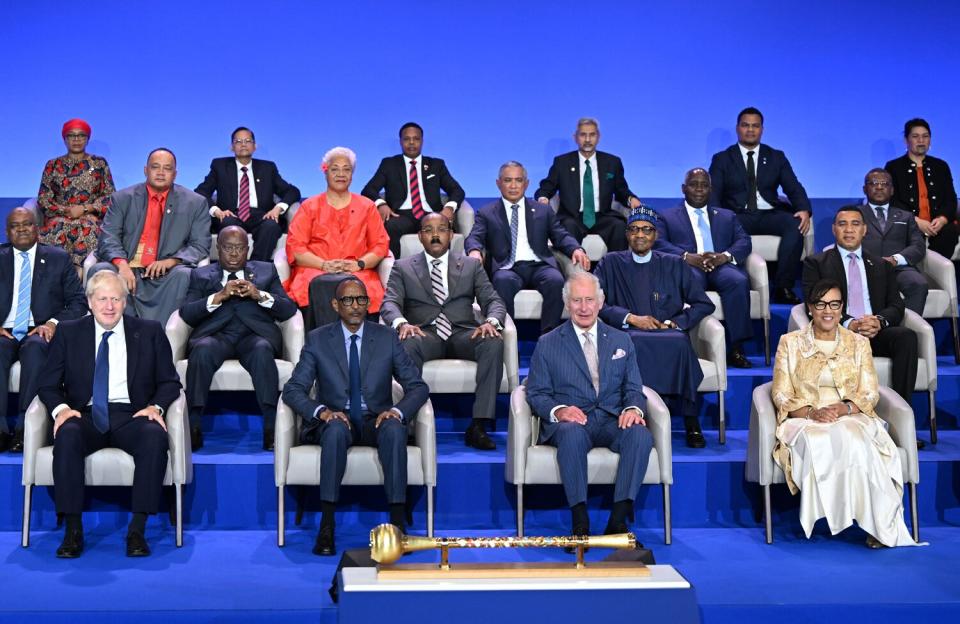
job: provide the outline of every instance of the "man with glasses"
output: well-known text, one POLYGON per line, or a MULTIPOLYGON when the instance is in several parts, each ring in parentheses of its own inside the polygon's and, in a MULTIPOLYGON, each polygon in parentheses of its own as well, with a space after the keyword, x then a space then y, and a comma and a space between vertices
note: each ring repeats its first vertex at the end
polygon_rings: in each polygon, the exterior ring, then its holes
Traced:
POLYGON ((893 183, 891 175, 885 169, 875 168, 866 173, 863 189, 868 203, 862 207, 867 228, 863 243, 864 250, 867 254, 880 257, 895 268, 896 282, 899 290, 903 295, 905 306, 921 316, 928 293, 927 278, 916 268, 926 255, 926 241, 911 212, 890 205, 893 194, 893 183))
POLYGON ((188 291, 180 311, 181 318, 194 329, 190 336, 186 388, 193 451, 203 447, 201 419, 214 375, 226 359, 236 358, 255 382, 254 388, 263 419, 263 449, 273 450, 275 417, 279 393, 279 380, 275 358, 282 354, 282 337, 277 323, 288 320, 298 311, 296 305, 285 293, 273 262, 247 261, 248 243, 246 232, 240 226, 227 226, 221 230, 217 241, 219 261, 193 270, 188 291))
POLYGON ((429 390, 392 328, 365 320, 370 300, 363 282, 353 276, 338 284, 332 304, 340 319, 310 332, 292 376, 283 389, 283 400, 304 420, 300 433, 300 443, 321 445, 320 478, 321 522, 313 552, 318 555, 333 555, 336 551, 334 536, 336 502, 346 467, 347 451, 352 445, 375 446, 383 472, 390 522, 404 531, 406 515, 407 457, 407 428, 428 398, 429 390), (395 403, 392 397, 392 379, 402 385, 403 397, 395 403))
POLYGON ((482 450, 494 450, 496 445, 486 432, 485 423, 492 423, 495 416, 495 404, 503 369, 503 341, 500 334, 506 317, 505 307, 487 277, 481 262, 462 253, 450 251, 452 232, 449 220, 445 215, 433 213, 422 218, 419 237, 425 252, 398 260, 392 269, 380 315, 385 323, 396 329, 404 348, 421 371, 425 361, 446 358, 460 358, 477 362, 473 422, 465 432, 466 445, 482 450), (483 321, 478 323, 473 310, 474 299, 480 304, 483 321))
POLYGON ((245 127, 239 127, 231 134, 231 150, 236 156, 212 159, 209 172, 204 180, 194 191, 207 198, 214 234, 229 225, 238 225, 253 236, 252 260, 271 262, 277 243, 286 226, 281 218, 291 205, 301 200, 300 191, 281 177, 275 162, 252 158, 257 146, 253 131, 245 127))
POLYGON ((804 260, 802 278, 804 293, 822 279, 833 279, 842 285, 843 300, 847 303, 840 322, 843 326, 870 339, 873 355, 892 358, 890 387, 909 403, 915 385, 918 361, 918 344, 916 335, 908 328, 899 326, 904 316, 904 303, 899 293, 894 265, 878 255, 874 255, 864 249, 862 244, 868 228, 861 206, 852 205, 840 208, 836 213, 833 225, 836 246, 804 260))

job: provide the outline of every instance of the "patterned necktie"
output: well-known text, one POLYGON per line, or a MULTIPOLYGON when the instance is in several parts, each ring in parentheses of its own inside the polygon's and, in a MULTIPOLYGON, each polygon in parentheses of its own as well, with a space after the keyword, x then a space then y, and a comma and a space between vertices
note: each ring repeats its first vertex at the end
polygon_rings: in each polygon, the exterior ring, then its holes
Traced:
POLYGON ((712 237, 709 225, 706 220, 703 209, 695 209, 698 222, 698 228, 700 232, 703 246, 702 253, 706 252, 713 253, 714 249, 712 241, 712 237))
POLYGON ((747 163, 747 176, 748 188, 747 209, 751 211, 757 210, 757 189, 756 168, 754 158, 754 151, 747 151, 748 160, 747 163))
MULTIPOLYGON (((440 267, 441 259, 433 259, 431 273, 432 293, 437 302, 442 305, 447 300, 447 292, 443 285, 441 271, 440 267)), ((452 333, 452 327, 446 315, 441 311, 436 320, 436 329, 438 337, 442 340, 447 340, 452 333)))
POLYGON ((96 357, 95 364, 92 399, 92 413, 93 422, 98 431, 104 433, 109 430, 108 402, 109 386, 109 346, 108 339, 113 335, 114 331, 105 331, 102 336, 96 357))
POLYGON ((250 198, 249 179, 247 175, 247 166, 241 167, 241 175, 239 187, 238 204, 238 215, 241 221, 247 221, 250 216, 250 198))
POLYGON ((886 223, 886 219, 883 206, 877 206, 875 209, 881 230, 885 229, 886 223))
POLYGON ((585 168, 582 187, 583 187, 583 217, 582 215, 583 222, 587 229, 591 229, 596 224, 596 216, 594 200, 594 191, 592 171, 589 159, 585 160, 585 168))
POLYGON ((582 348, 590 374, 592 383, 596 393, 599 394, 599 360, 596 346, 593 341, 589 332, 584 332, 583 337, 583 343, 582 348))
POLYGON ((865 312, 863 301, 863 285, 856 254, 851 253, 847 255, 849 259, 848 268, 848 296, 847 313, 853 318, 858 319, 864 316, 865 312))
POLYGON ((359 428, 362 424, 362 402, 361 385, 360 362, 359 350, 357 344, 358 336, 354 334, 350 336, 351 344, 350 343, 349 363, 349 380, 350 412, 349 417, 353 426, 359 428))
POLYGON ((518 226, 519 216, 519 205, 514 203, 511 207, 511 221, 510 225, 511 233, 511 247, 509 259, 506 265, 500 268, 509 269, 515 264, 517 249, 519 224, 518 226))
POLYGON ((416 166, 417 161, 412 159, 410 165, 409 180, 410 194, 412 213, 414 217, 419 221, 424 216, 425 212, 423 208, 420 193, 419 180, 416 166))
POLYGON ((29 254, 25 251, 19 252, 22 259, 16 313, 12 334, 17 341, 22 341, 27 333, 31 311, 32 276, 32 272, 29 254))

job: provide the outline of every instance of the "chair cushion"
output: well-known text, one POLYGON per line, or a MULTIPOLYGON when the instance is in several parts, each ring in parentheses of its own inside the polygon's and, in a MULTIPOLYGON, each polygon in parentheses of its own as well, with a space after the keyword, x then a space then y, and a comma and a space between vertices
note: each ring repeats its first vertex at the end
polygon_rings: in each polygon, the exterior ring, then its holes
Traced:
MULTIPOLYGON (((132 456, 118 448, 105 448, 86 457, 85 464, 85 484, 89 486, 132 486, 133 482, 135 464, 132 456)), ((52 466, 53 460, 53 446, 48 446, 38 449, 35 462, 36 486, 49 486, 54 485, 52 466)), ((168 450, 168 459, 163 482, 164 486, 173 484, 172 461, 168 450)))
POLYGON ((9 375, 8 386, 8 392, 19 392, 20 376, 21 366, 19 361, 12 363, 9 375))
POLYGON ((541 317, 543 300, 541 295, 535 290, 520 290, 515 297, 514 301, 515 319, 540 319, 541 317))
MULTIPOLYGON (((561 481, 556 448, 548 445, 538 445, 527 448, 527 458, 524 481, 525 484, 561 484, 561 481)), ((614 484, 616 476, 619 455, 606 448, 594 448, 588 454, 588 484, 614 484)), ((660 483, 659 459, 657 449, 653 447, 643 480, 643 484, 655 484, 660 483)))
MULTIPOLYGON (((422 373, 422 377, 425 382, 429 386, 431 393, 474 393, 476 389, 475 383, 477 364, 471 360, 453 359, 442 359, 425 362, 422 373)), ((510 391, 505 369, 498 392, 506 393, 510 391)))
MULTIPOLYGON (((879 384, 889 387, 891 374, 892 361, 887 357, 877 356, 873 358, 879 384)), ((928 391, 929 383, 926 360, 921 357, 918 361, 917 376, 914 389, 918 391, 928 391)))
POLYGON ((590 260, 596 262, 604 257, 608 250, 607 245, 599 235, 593 234, 589 234, 582 240, 582 247, 590 260))
MULTIPOLYGON (((342 485, 383 485, 383 472, 377 454, 377 449, 373 447, 356 446, 348 450, 346 470, 342 485)), ((320 485, 320 467, 321 447, 317 445, 302 445, 293 447, 290 451, 286 479, 287 485, 320 485)), ((407 446, 408 485, 424 485, 424 478, 420 447, 407 446)))
MULTIPOLYGON (((216 373, 211 384, 211 391, 254 391, 253 382, 248 372, 243 368, 238 360, 227 360, 216 373)), ((283 388, 284 384, 290 379, 294 368, 294 364, 285 360, 275 359, 279 376, 279 389, 283 388)), ((182 384, 186 387, 186 375, 188 360, 181 360, 175 365, 182 384)))
POLYGON ((928 292, 928 294, 922 314, 923 318, 947 318, 952 317, 952 308, 949 295, 946 291, 939 289, 931 288, 928 292))
MULTIPOLYGON (((750 290, 750 318, 755 320, 764 318, 762 306, 761 305, 760 292, 756 290, 750 290)), ((715 306, 715 311, 710 315, 718 320, 723 321, 725 317, 718 292, 714 291, 706 291, 707 296, 715 306)))

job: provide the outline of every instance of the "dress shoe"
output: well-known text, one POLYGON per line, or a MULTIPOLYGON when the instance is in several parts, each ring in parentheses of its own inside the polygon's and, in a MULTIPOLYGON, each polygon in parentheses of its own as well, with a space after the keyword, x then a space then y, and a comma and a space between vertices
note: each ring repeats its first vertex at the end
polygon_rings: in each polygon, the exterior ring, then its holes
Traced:
POLYGON ((926 442, 923 440, 918 438, 916 442, 917 446, 917 449, 920 450, 924 449, 926 446, 926 442))
POLYGON ((23 429, 16 429, 13 435, 13 440, 8 449, 11 453, 23 453, 24 447, 24 433, 23 429))
POLYGON ((866 540, 866 546, 871 549, 880 549, 885 548, 885 545, 883 544, 873 536, 868 534, 866 540))
POLYGON ((333 526, 321 525, 316 540, 315 545, 312 551, 314 555, 327 556, 335 555, 336 551, 334 536, 334 530, 333 526))
POLYGON ((728 354, 728 365, 737 368, 743 368, 745 369, 752 368, 752 363, 747 358, 741 348, 735 348, 728 354))
POLYGON ((482 425, 474 423, 469 426, 465 433, 465 445, 480 450, 496 450, 496 444, 488 435, 482 425))
POLYGON ((126 557, 145 557, 150 555, 151 551, 143 534, 138 531, 128 531, 126 538, 126 557))
POLYGON ((63 540, 56 552, 56 557, 61 558, 77 558, 82 554, 84 547, 84 540, 82 530, 67 530, 63 540))
POLYGON ((203 437, 202 432, 199 426, 192 426, 190 430, 191 446, 193 452, 195 452, 203 447, 203 437))
MULTIPOLYGON (((588 536, 590 532, 589 526, 580 525, 576 525, 572 528, 571 535, 576 536, 588 536)), ((575 554, 577 549, 574 547, 565 547, 564 551, 569 554, 575 554)), ((585 553, 590 549, 584 548, 585 553)))
POLYGON ((625 522, 621 521, 616 522, 611 519, 606 526, 604 531, 604 535, 613 535, 627 533, 630 531, 629 526, 625 522))
POLYGON ((792 289, 786 288, 777 288, 773 294, 773 299, 775 303, 795 305, 801 303, 800 298, 794 293, 792 289))
POLYGON ((263 450, 272 452, 274 449, 274 444, 275 430, 272 428, 265 428, 263 431, 263 444, 262 446, 263 450))
POLYGON ((13 440, 13 436, 6 432, 0 432, 0 452, 6 451, 10 447, 13 440))
POLYGON ((687 425, 686 430, 686 445, 690 448, 705 448, 706 444, 705 439, 702 433, 699 423, 694 423, 691 425, 687 425))

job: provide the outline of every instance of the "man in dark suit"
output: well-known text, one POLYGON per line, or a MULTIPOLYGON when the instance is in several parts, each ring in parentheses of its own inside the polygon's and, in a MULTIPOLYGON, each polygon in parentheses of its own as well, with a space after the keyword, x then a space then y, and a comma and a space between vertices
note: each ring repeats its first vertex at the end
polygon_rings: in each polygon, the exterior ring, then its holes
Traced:
POLYGON ((210 254, 210 217, 203 197, 175 183, 177 171, 176 156, 168 148, 157 148, 150 153, 144 171, 147 184, 137 184, 115 192, 111 197, 110 205, 104 218, 100 240, 96 254, 100 262, 90 269, 88 276, 106 268, 118 272, 126 284, 131 297, 131 311, 140 317, 165 323, 181 303, 189 285, 190 269, 210 254))
POLYGON ((904 303, 899 293, 894 266, 880 257, 863 252, 862 244, 867 228, 861 207, 857 206, 844 206, 837 211, 833 225, 836 247, 806 259, 803 266, 803 286, 805 291, 824 278, 834 279, 842 285, 845 308, 841 322, 843 326, 870 339, 873 355, 892 358, 892 365, 890 387, 909 402, 915 385, 918 361, 918 345, 916 335, 908 328, 899 326, 904 316, 904 303))
POLYGON ((749 107, 739 113, 737 120, 738 143, 713 156, 709 170, 712 179, 711 206, 719 206, 735 211, 748 235, 776 235, 780 237, 777 259, 777 267, 773 282, 773 300, 779 303, 798 304, 800 300, 793 291, 803 249, 803 238, 811 226, 812 209, 804 187, 799 182, 783 152, 760 143, 763 130, 763 115, 757 108, 749 107), (782 188, 789 199, 789 204, 780 201, 777 188, 782 188))
POLYGON ((489 258, 492 285, 505 304, 508 314, 514 317, 514 298, 521 289, 535 287, 542 296, 541 332, 546 333, 560 324, 563 307, 561 292, 564 280, 557 263, 547 243, 552 242, 554 248, 568 256, 585 271, 590 269, 590 260, 574 238, 567 232, 552 209, 525 199, 524 194, 529 184, 526 170, 519 162, 509 161, 500 167, 497 184, 502 197, 477 212, 474 225, 465 242, 465 253, 479 260, 483 260, 484 252, 489 258))
POLYGON ((487 434, 485 424, 495 419, 495 403, 503 372, 503 342, 500 333, 505 322, 506 310, 478 260, 450 250, 452 230, 447 216, 433 213, 421 219, 420 239, 425 252, 396 261, 391 273, 381 311, 382 321, 396 329, 406 351, 421 372, 425 361, 443 358, 460 358, 477 362, 475 398, 472 423, 465 432, 466 445, 482 450, 492 450, 497 447, 487 434), (484 322, 478 324, 473 307, 474 299, 480 304, 484 322))
POLYGON ((0 452, 8 448, 17 454, 23 451, 23 419, 27 408, 36 395, 41 369, 46 361, 49 341, 54 337, 59 322, 81 317, 87 310, 83 289, 69 256, 64 250, 39 243, 35 211, 17 207, 7 215, 6 232, 9 243, 0 246, 0 318, 4 319, 0 332, 0 452), (18 359, 21 364, 18 409, 13 436, 9 432, 7 420, 8 396, 8 382, 12 366, 18 359))
POLYGON ((180 312, 181 318, 195 329, 190 336, 186 387, 193 451, 203 446, 200 422, 214 375, 226 359, 236 358, 253 379, 257 400, 264 418, 263 449, 272 451, 277 402, 279 397, 279 379, 275 358, 282 354, 282 337, 277 323, 290 319, 297 311, 297 306, 284 291, 276 269, 271 262, 247 261, 248 243, 246 232, 240 226, 227 226, 221 230, 217 241, 219 261, 193 270, 189 289, 180 312))
POLYGON ((604 305, 599 317, 607 324, 626 330, 633 343, 640 370, 647 385, 673 404, 671 412, 683 414, 687 445, 692 448, 704 448, 705 444, 698 418, 698 387, 704 376, 688 332, 716 309, 692 271, 678 256, 652 250, 657 237, 658 215, 650 209, 641 206, 631 211, 627 229, 629 250, 607 254, 600 262, 595 271, 605 295, 604 305))
POLYGON ((82 508, 84 497, 85 457, 105 447, 116 447, 130 454, 136 463, 131 497, 133 515, 126 538, 126 554, 132 558, 151 554, 144 533, 147 516, 157 512, 167 462, 168 440, 163 414, 178 397, 181 385, 173 363, 170 345, 159 323, 123 315, 127 299, 126 284, 115 272, 103 271, 92 276, 85 287, 92 316, 60 323, 52 344, 39 396, 54 419, 53 471, 56 509, 65 516, 65 536, 56 554, 60 558, 76 558, 83 552, 82 508))
POLYGON ((422 155, 423 128, 415 122, 406 122, 399 131, 402 154, 384 158, 371 179, 362 189, 361 194, 375 202, 382 217, 390 240, 390 250, 396 259, 400 257, 400 237, 419 231, 419 221, 427 214, 441 211, 452 223, 455 212, 464 200, 465 192, 449 172, 443 160, 422 155), (441 197, 441 190, 446 194, 448 200, 444 203, 441 197), (378 196, 382 189, 385 197, 378 196))
POLYGON ((598 234, 611 252, 626 249, 625 236, 626 218, 611 207, 614 196, 622 204, 634 208, 640 206, 640 201, 630 190, 624 176, 624 168, 620 157, 596 150, 600 137, 598 120, 591 118, 580 118, 573 137, 577 144, 578 150, 555 157, 547 176, 542 180, 534 196, 540 203, 548 204, 554 193, 559 192, 558 216, 565 229, 580 243, 587 234, 598 234))
POLYGON ((572 275, 564 287, 563 297, 571 320, 541 338, 534 351, 527 380, 527 400, 533 411, 541 420, 540 443, 555 446, 563 485, 572 516, 572 534, 590 535, 589 518, 586 507, 587 489, 587 455, 593 447, 605 447, 619 454, 613 508, 604 532, 612 535, 628 531, 627 518, 632 516, 634 500, 642 483, 653 444, 652 436, 645 425, 644 414, 646 404, 641 377, 632 342, 626 334, 598 320, 598 314, 604 301, 604 294, 595 276, 584 271, 572 275))
POLYGON ((321 445, 320 474, 321 522, 313 552, 319 555, 334 555, 336 550, 334 538, 335 508, 346 467, 347 451, 353 445, 376 446, 384 475, 384 482, 391 523, 404 530, 407 475, 407 426, 428 398, 429 390, 392 329, 365 320, 369 301, 365 286, 357 278, 349 278, 338 285, 332 304, 341 320, 311 331, 291 378, 283 390, 283 399, 304 421, 300 436, 301 444, 317 444, 321 445), (404 397, 395 404, 392 399, 392 379, 402 386, 404 397), (315 387, 316 399, 309 396, 315 387))
POLYGON ((867 172, 863 189, 869 203, 863 207, 864 219, 867 225, 867 231, 863 241, 864 253, 881 258, 895 268, 897 286, 903 297, 906 308, 922 315, 928 292, 927 278, 916 268, 924 258, 927 250, 926 241, 910 211, 890 206, 893 193, 893 183, 891 175, 884 169, 876 168, 867 172))
POLYGON ((960 235, 960 226, 956 223, 958 200, 949 165, 944 160, 928 155, 931 142, 931 131, 927 120, 916 118, 905 122, 904 134, 907 151, 905 155, 886 163, 885 168, 892 176, 894 185, 894 204, 913 213, 920 231, 929 239, 929 248, 948 259, 952 257, 960 235))
POLYGON ((688 170, 681 188, 685 198, 685 203, 661 212, 657 226, 658 234, 655 244, 656 250, 679 256, 689 265, 702 288, 718 291, 723 307, 728 349, 728 365, 740 368, 750 368, 751 364, 743 352, 742 343, 753 336, 750 314, 750 280, 743 267, 752 249, 752 241, 732 211, 708 205, 711 187, 710 175, 704 168, 688 170))
POLYGON ((212 159, 209 173, 195 191, 206 198, 215 233, 230 225, 240 226, 253 236, 252 260, 270 262, 279 239, 285 228, 281 218, 293 203, 300 201, 300 190, 282 179, 275 162, 251 158, 257 149, 253 131, 245 127, 238 127, 231 135, 231 150, 236 156, 212 159), (281 201, 275 202, 275 197, 279 197, 281 201))

